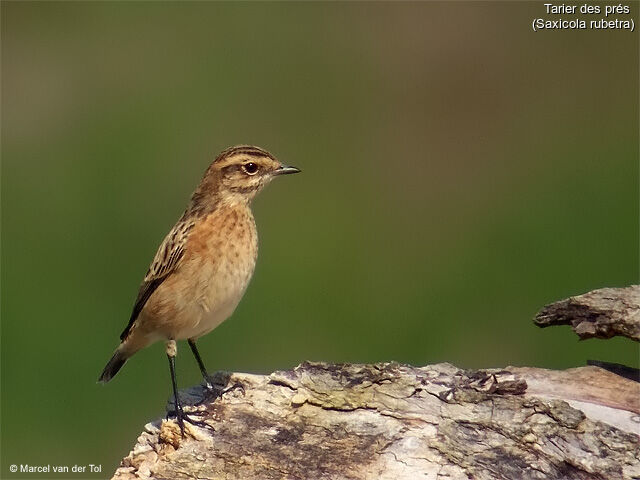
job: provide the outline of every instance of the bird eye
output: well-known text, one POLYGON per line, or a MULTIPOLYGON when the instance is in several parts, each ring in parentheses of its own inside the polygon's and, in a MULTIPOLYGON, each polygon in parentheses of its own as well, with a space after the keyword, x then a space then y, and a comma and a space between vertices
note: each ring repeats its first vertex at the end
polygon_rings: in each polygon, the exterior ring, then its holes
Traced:
POLYGON ((242 168, 247 174, 251 175, 255 174, 258 170, 258 165, 254 163, 250 162, 245 164, 244 164, 242 168))

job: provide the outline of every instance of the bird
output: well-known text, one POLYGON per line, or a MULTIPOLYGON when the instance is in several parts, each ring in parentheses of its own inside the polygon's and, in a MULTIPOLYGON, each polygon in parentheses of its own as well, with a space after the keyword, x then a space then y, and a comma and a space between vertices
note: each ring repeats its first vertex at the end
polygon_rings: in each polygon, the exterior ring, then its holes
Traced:
POLYGON ((300 169, 282 164, 269 152, 259 147, 247 145, 238 145, 223 150, 208 167, 202 179, 190 198, 187 208, 160 245, 140 286, 128 324, 120 336, 120 343, 98 379, 100 383, 108 383, 135 353, 157 341, 165 341, 173 393, 174 413, 184 438, 184 421, 200 424, 186 415, 178 395, 175 365, 178 340, 187 340, 204 379, 206 388, 212 388, 207 370, 196 346, 196 341, 217 327, 233 313, 247 289, 256 264, 258 248, 258 235, 251 207, 252 200, 276 176, 299 173, 300 169))

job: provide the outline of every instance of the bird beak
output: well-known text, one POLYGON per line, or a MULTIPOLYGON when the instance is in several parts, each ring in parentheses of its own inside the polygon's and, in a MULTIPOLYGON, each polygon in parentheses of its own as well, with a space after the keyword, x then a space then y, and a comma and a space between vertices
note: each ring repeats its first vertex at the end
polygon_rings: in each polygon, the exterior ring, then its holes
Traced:
POLYGON ((274 175, 278 175, 293 174, 301 172, 301 170, 295 167, 282 165, 273 172, 274 175))

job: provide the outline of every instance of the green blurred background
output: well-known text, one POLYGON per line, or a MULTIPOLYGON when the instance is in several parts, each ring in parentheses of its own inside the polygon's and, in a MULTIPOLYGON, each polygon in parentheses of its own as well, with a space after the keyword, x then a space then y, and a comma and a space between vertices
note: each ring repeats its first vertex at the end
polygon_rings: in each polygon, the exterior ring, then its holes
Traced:
MULTIPOLYGON (((171 389, 163 346, 159 343, 135 356, 110 385, 95 384, 128 319, 139 283, 159 243, 181 213, 206 167, 218 151, 237 142, 261 145, 305 173, 276 181, 254 201, 261 251, 254 279, 233 318, 199 342, 208 368, 267 373, 309 360, 361 362, 396 361, 420 365, 444 361, 471 368, 516 365, 562 368, 584 365, 588 357, 638 366, 638 346, 622 339, 579 341, 568 327, 539 330, 530 319, 546 303, 603 286, 624 286, 638 282, 638 34, 625 31, 531 31, 531 19, 542 16, 542 2, 512 3, 70 3, 2 2, 2 478, 10 478, 8 464, 102 464, 102 474, 68 474, 68 478, 109 478, 145 423, 161 415, 171 389)), ((199 371, 184 344, 177 363, 181 387, 200 382, 199 371)), ((637 2, 631 4, 637 22, 637 2)))

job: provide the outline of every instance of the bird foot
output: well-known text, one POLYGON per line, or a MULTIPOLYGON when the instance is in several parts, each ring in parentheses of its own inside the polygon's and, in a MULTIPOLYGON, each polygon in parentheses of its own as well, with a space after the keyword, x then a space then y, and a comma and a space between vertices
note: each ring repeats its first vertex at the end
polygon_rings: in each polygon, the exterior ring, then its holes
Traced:
POLYGON ((202 416, 207 413, 204 411, 196 411, 187 413, 183 410, 182 406, 178 406, 178 408, 171 411, 167 412, 167 419, 175 417, 181 431, 182 438, 185 438, 185 422, 198 427, 212 431, 216 431, 213 427, 204 421, 191 418, 189 416, 202 416))
POLYGON ((231 376, 228 372, 217 372, 212 375, 203 375, 204 379, 203 385, 207 392, 214 394, 216 398, 217 398, 236 389, 240 389, 245 396, 245 389, 243 383, 236 381, 228 387, 231 376))
POLYGON ((243 384, 239 382, 234 382, 234 384, 224 388, 226 385, 213 384, 208 382, 204 384, 205 389, 209 392, 215 394, 215 398, 219 398, 225 394, 237 389, 241 390, 244 397, 245 393, 245 388, 243 384))
POLYGON ((204 384, 205 388, 209 391, 214 391, 218 392, 222 390, 228 383, 231 376, 229 372, 217 372, 212 375, 208 374, 205 370, 203 373, 204 384))
POLYGON ((235 382, 234 384, 222 390, 221 395, 221 396, 225 394, 234 390, 238 389, 242 391, 242 395, 244 396, 246 392, 245 389, 244 385, 240 382, 235 382))

